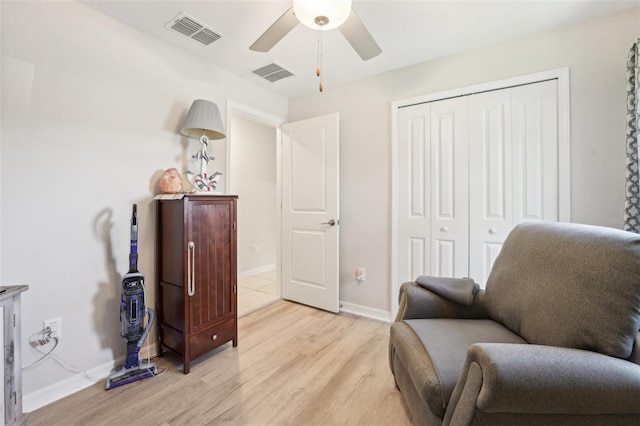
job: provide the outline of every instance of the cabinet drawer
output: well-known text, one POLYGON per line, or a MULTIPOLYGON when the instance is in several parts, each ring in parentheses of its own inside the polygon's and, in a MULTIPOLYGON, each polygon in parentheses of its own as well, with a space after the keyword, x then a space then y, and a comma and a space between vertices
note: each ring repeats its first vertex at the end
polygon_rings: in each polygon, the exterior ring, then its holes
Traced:
POLYGON ((235 335, 235 319, 232 318, 197 334, 192 335, 189 341, 190 345, 190 358, 193 359, 202 355, 219 346, 220 346, 233 339, 235 335))

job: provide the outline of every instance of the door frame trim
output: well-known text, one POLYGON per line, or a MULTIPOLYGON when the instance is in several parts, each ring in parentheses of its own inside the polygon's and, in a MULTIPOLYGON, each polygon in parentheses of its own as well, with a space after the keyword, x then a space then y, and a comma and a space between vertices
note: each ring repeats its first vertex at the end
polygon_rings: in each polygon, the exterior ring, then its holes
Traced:
POLYGON ((504 89, 511 87, 555 79, 558 83, 558 162, 560 166, 558 172, 559 222, 571 222, 570 159, 570 68, 565 67, 541 72, 452 89, 391 102, 391 175, 392 179, 391 192, 391 282, 390 288, 391 314, 392 320, 396 317, 399 307, 399 290, 401 283, 398 282, 398 173, 398 134, 399 128, 398 117, 400 108, 423 103, 470 95, 483 92, 504 89))
POLYGON ((225 151, 226 155, 225 161, 227 175, 225 181, 225 194, 230 194, 231 183, 232 179, 231 160, 231 151, 233 147, 232 138, 231 123, 232 117, 241 117, 276 129, 276 206, 276 243, 276 283, 278 283, 278 292, 281 297, 282 245, 281 237, 282 217, 282 187, 281 183, 282 169, 282 127, 287 121, 286 119, 272 115, 262 111, 231 100, 227 99, 226 104, 226 137, 227 143, 225 151))

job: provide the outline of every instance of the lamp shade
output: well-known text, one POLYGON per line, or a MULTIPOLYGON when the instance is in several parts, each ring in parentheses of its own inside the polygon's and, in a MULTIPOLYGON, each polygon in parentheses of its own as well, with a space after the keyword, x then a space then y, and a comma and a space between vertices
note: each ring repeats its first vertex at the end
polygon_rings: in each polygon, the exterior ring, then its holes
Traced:
POLYGON ((225 138, 224 128, 219 109, 215 103, 207 100, 195 100, 192 104, 184 123, 181 132, 185 136, 193 138, 199 138, 204 135, 213 140, 221 139, 225 138))
POLYGON ((294 12, 299 21, 306 26, 313 29, 317 29, 319 25, 315 18, 327 18, 328 22, 321 27, 325 30, 328 30, 336 28, 343 24, 350 15, 352 0, 293 0, 293 4, 294 12))

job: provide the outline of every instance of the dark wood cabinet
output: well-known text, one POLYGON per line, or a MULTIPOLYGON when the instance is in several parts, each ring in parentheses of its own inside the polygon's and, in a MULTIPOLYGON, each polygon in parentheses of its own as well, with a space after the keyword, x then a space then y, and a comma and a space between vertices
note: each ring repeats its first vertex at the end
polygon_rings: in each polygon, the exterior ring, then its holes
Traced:
POLYGON ((160 356, 167 349, 182 357, 185 374, 189 373, 191 361, 230 341, 237 347, 237 309, 236 222, 237 196, 186 195, 179 199, 159 199, 157 206, 157 295, 160 356))

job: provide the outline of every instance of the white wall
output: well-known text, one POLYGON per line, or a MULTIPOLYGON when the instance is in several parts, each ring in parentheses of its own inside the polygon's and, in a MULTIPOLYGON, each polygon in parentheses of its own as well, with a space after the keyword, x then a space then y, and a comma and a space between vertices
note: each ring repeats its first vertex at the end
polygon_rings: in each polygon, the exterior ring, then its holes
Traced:
MULTIPOLYGON (((25 340, 41 329, 43 320, 62 317, 63 339, 56 354, 81 370, 102 366, 125 354, 125 341, 121 338, 118 311, 122 275, 127 272, 131 205, 138 202, 140 223, 139 268, 146 275, 148 306, 155 306, 154 242, 155 208, 152 200, 161 171, 169 167, 198 167, 186 160, 199 149, 199 141, 183 138, 178 131, 193 99, 204 98, 217 102, 224 115, 227 98, 276 116, 287 117, 287 100, 218 67, 206 63, 98 13, 78 2, 2 2, 1 42, 2 66, 1 189, 1 285, 29 284, 29 291, 23 294, 23 365, 29 364, 40 356, 25 340)), ((24 393, 27 397, 74 376, 50 360, 23 374, 24 393)), ((216 160, 208 169, 225 172, 224 140, 213 147, 216 160)))
MULTIPOLYGON (((217 102, 224 115, 226 98, 274 115, 295 120, 337 111, 341 113, 341 301, 389 311, 391 138, 390 103, 395 100, 565 66, 571 67, 572 115, 572 208, 574 221, 621 227, 624 190, 625 66, 628 49, 638 35, 639 9, 413 66, 339 87, 326 87, 324 93, 287 100, 245 80, 129 28, 76 2, 2 2, 1 6, 2 112, 0 148, 0 279, 2 285, 27 284, 31 287, 23 296, 23 337, 40 330, 44 319, 63 317, 63 340, 57 354, 82 370, 110 363, 125 352, 118 319, 121 276, 127 271, 131 203, 140 204, 140 267, 147 280, 150 306, 154 306, 154 244, 155 208, 151 200, 161 171, 169 167, 185 168, 187 159, 198 149, 198 142, 181 137, 178 130, 193 99, 204 98, 217 102), (358 285, 352 276, 355 266, 367 267, 367 281, 358 285)), ((47 360, 43 365, 24 373, 24 392, 28 395, 60 383, 73 375, 47 360)), ((216 162, 208 167, 226 174, 224 140, 214 146, 216 162)), ((24 365, 40 356, 24 342, 24 365)))
POLYGON ((238 224, 238 274, 248 271, 275 264, 277 239, 276 206, 276 129, 249 119, 234 115, 231 119, 231 133, 233 140, 233 146, 231 150, 231 165, 233 176, 231 183, 231 192, 239 195, 238 224))
POLYGON ((337 87, 325 87, 324 93, 293 98, 289 101, 290 121, 298 120, 337 111, 341 114, 341 187, 340 300, 386 311, 391 308, 390 281, 391 178, 391 133, 390 102, 465 86, 563 67, 571 67, 571 191, 572 221, 621 228, 624 191, 625 125, 626 103, 626 54, 639 35, 640 8, 555 30, 419 64, 337 87), (356 266, 365 267, 367 280, 359 285, 352 276, 356 266))

